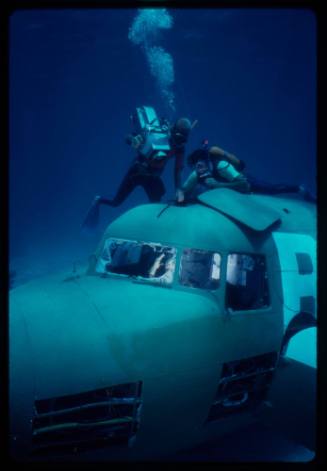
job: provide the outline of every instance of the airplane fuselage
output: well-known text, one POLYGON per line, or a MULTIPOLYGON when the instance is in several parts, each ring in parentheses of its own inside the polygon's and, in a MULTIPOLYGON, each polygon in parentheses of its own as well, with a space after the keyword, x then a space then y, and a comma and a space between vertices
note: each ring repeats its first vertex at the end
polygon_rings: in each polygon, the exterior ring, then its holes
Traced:
POLYGON ((286 338, 298 315, 303 324, 303 312, 311 319, 315 319, 316 279, 314 206, 295 199, 263 196, 238 195, 234 206, 234 192, 215 190, 208 192, 211 199, 187 206, 143 205, 126 212, 109 225, 85 272, 72 276, 60 274, 33 281, 11 291, 10 310, 10 387, 12 452, 15 457, 37 459, 48 456, 60 459, 111 460, 156 458, 220 436, 256 419, 256 412, 265 399, 273 381, 280 356, 287 347, 286 338), (214 204, 221 196, 226 198, 226 213, 214 204), (240 213, 240 203, 249 206, 248 214, 240 213))

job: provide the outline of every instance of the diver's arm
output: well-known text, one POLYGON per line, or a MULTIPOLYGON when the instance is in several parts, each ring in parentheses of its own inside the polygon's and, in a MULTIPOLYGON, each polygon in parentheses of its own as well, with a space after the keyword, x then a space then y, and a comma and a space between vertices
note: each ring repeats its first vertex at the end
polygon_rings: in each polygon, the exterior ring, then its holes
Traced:
POLYGON ((216 153, 222 157, 226 154, 227 154, 227 152, 221 148, 215 145, 214 144, 214 148, 216 152, 214 153, 216 153))
POLYGON ((181 178, 182 174, 182 171, 184 163, 184 149, 182 150, 176 151, 175 156, 174 178, 175 189, 176 191, 182 188, 181 178))
POLYGON ((211 147, 211 149, 214 149, 214 156, 222 158, 226 158, 238 171, 240 171, 244 170, 245 166, 245 162, 234 155, 215 145, 216 146, 211 147))
POLYGON ((196 171, 193 171, 188 177, 182 186, 182 190, 184 193, 188 193, 193 190, 193 189, 196 185, 198 180, 196 171))
POLYGON ((184 155, 185 151, 184 148, 179 150, 175 153, 175 160, 174 177, 176 200, 178 203, 182 203, 184 200, 184 193, 182 189, 182 185, 181 180, 183 166, 184 160, 184 155))
POLYGON ((226 157, 230 159, 232 161, 235 159, 239 160, 234 155, 215 145, 214 148, 214 153, 215 157, 219 157, 222 158, 226 157))

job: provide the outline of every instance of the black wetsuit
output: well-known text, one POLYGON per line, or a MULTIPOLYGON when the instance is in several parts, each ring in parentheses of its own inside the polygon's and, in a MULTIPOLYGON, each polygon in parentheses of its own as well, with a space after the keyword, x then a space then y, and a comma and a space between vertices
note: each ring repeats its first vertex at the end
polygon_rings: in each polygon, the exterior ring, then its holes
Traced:
POLYGON ((116 207, 123 203, 125 200, 137 186, 142 186, 148 197, 150 202, 159 202, 166 191, 164 184, 161 178, 161 174, 168 159, 175 157, 175 170, 174 174, 175 180, 175 187, 180 189, 181 183, 181 173, 183 165, 185 150, 184 145, 178 146, 171 142, 171 149, 165 158, 151 161, 147 159, 140 154, 139 153, 123 179, 113 199, 101 198, 99 199, 99 203, 101 203, 116 207))
MULTIPOLYGON (((239 165, 236 167, 237 171, 242 172, 249 186, 252 193, 259 194, 276 195, 286 193, 294 193, 301 194, 305 201, 316 202, 316 198, 306 189, 303 186, 301 191, 301 185, 279 183, 275 184, 264 181, 244 172, 245 164, 244 160, 239 160, 239 165)), ((198 174, 198 184, 196 189, 193 193, 194 196, 208 190, 205 184, 205 180, 208 176, 212 176, 215 180, 225 182, 224 178, 221 178, 216 169, 217 160, 214 159, 210 168, 210 161, 206 156, 206 151, 199 149, 198 151, 198 163, 192 165, 195 169, 198 164, 202 162, 204 170, 207 166, 207 172, 202 176, 198 174)))
POLYGON ((242 171, 251 187, 251 192, 256 193, 272 195, 276 194, 285 193, 299 193, 299 185, 289 184, 282 184, 278 183, 276 184, 267 182, 257 178, 252 175, 247 173, 246 171, 244 172, 245 167, 245 163, 243 160, 239 160, 239 166, 238 170, 242 171))
POLYGON ((139 153, 137 155, 122 181, 113 199, 109 199, 97 196, 93 202, 82 224, 82 229, 91 229, 97 226, 99 219, 99 210, 102 204, 104 204, 112 207, 116 207, 123 203, 125 200, 137 186, 141 186, 146 193, 150 202, 159 202, 166 191, 161 176, 167 161, 171 158, 175 158, 174 177, 176 190, 181 188, 181 176, 184 160, 186 139, 183 139, 183 142, 177 142, 172 138, 170 138, 170 151, 161 159, 147 159, 139 153))
POLYGON ((299 193, 299 185, 285 184, 274 184, 264 181, 258 179, 249 174, 245 174, 248 182, 251 187, 251 191, 254 193, 273 195, 283 193, 299 193))
POLYGON ((160 176, 155 174, 150 171, 144 171, 138 163, 134 163, 129 169, 122 181, 113 199, 101 198, 100 197, 99 202, 105 204, 116 207, 123 203, 124 201, 137 186, 142 186, 151 202, 158 202, 165 193, 165 188, 160 176))

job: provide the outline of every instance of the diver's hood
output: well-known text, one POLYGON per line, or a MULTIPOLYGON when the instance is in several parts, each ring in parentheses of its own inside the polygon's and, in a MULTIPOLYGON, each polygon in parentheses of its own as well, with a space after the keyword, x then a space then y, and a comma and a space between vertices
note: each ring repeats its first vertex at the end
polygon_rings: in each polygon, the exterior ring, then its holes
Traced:
POLYGON ((188 136, 188 135, 191 130, 192 126, 190 120, 187 118, 181 118, 175 123, 174 127, 174 130, 176 134, 181 134, 184 136, 188 136))
POLYGON ((207 161, 208 159, 208 154, 206 150, 202 148, 201 149, 197 149, 190 154, 187 158, 187 161, 188 165, 192 167, 200 161, 207 161))
POLYGON ((171 132, 171 136, 173 141, 177 146, 181 146, 185 144, 188 138, 188 136, 192 128, 191 123, 187 118, 181 118, 176 122, 172 128, 171 132))

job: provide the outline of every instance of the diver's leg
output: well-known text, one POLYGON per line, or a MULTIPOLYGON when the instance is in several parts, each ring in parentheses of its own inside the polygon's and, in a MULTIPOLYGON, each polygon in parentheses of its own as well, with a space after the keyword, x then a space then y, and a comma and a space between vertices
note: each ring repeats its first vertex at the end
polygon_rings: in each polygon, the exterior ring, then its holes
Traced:
POLYGON ((155 176, 149 175, 148 176, 144 176, 141 183, 140 183, 143 187, 148 197, 150 202, 159 202, 166 191, 163 182, 159 176, 155 176))
POLYGON ((100 208, 99 201, 100 197, 96 196, 93 201, 89 209, 88 210, 84 219, 81 226, 83 230, 92 229, 93 229, 98 225, 99 219, 99 206, 100 208))
POLYGON ((122 181, 113 199, 109 199, 100 197, 99 202, 101 204, 105 204, 114 207, 116 207, 123 203, 125 200, 134 189, 135 187, 139 185, 138 176, 135 172, 135 168, 131 168, 125 176, 122 181))
POLYGON ((95 197, 90 208, 87 213, 82 224, 82 228, 89 229, 93 229, 98 225, 99 219, 100 205, 103 204, 113 207, 119 206, 122 203, 138 184, 137 177, 133 168, 131 168, 125 176, 122 181, 115 196, 112 200, 98 196, 95 197))
POLYGON ((299 185, 281 184, 272 184, 268 185, 268 188, 271 193, 271 194, 286 193, 299 193, 300 189, 299 185))
POLYGON ((277 184, 273 184, 260 180, 249 175, 247 175, 247 179, 250 184, 252 192, 257 193, 268 194, 272 195, 282 193, 299 193, 299 185, 277 184))
POLYGON ((268 194, 273 195, 277 194, 290 193, 296 193, 301 196, 305 200, 311 202, 316 202, 316 197, 310 193, 310 191, 303 185, 279 184, 271 184, 257 179, 251 176, 247 176, 249 182, 251 186, 251 191, 255 193, 268 194))

